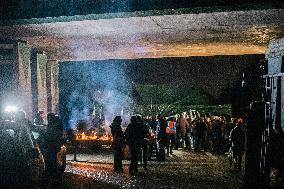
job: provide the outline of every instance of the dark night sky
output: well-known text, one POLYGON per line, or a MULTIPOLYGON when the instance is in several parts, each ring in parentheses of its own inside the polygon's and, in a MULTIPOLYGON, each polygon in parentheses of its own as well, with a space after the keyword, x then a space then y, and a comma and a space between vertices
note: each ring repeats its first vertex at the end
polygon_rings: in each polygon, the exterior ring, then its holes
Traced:
POLYGON ((264 59, 264 55, 244 55, 242 56, 223 56, 201 57, 177 58, 147 59, 133 60, 131 64, 128 65, 128 72, 131 78, 137 83, 154 84, 171 84, 192 87, 200 87, 213 96, 218 99, 224 99, 228 98, 221 95, 228 94, 227 90, 231 88, 233 89, 240 85, 241 83, 242 72, 253 72, 253 68, 257 66, 260 60, 264 59))
MULTIPOLYGON (((125 76, 129 82, 144 84, 165 84, 176 85, 189 88, 194 87, 203 89, 217 100, 223 100, 227 101, 235 95, 241 85, 242 73, 244 72, 253 73, 255 68, 257 67, 261 59, 264 59, 264 55, 244 55, 242 56, 222 56, 200 57, 176 58, 143 59, 131 60, 113 60, 91 61, 80 62, 78 68, 78 63, 72 65, 72 62, 67 63, 62 63, 62 66, 66 65, 71 72, 66 74, 66 84, 70 79, 69 75, 73 73, 74 77, 79 78, 83 76, 75 76, 74 74, 78 75, 79 72, 84 72, 89 74, 88 78, 92 78, 96 75, 103 75, 107 77, 115 77, 118 79, 110 79, 110 83, 115 81, 117 86, 119 85, 120 76, 116 73, 123 72, 120 70, 125 70, 125 76), (97 73, 97 71, 89 71, 92 70, 98 70, 96 69, 105 70, 97 73), (109 69, 103 68, 108 64, 109 69), (73 70, 77 70, 76 74, 73 70), (85 67, 87 71, 84 71, 85 67), (80 71, 77 69, 83 69, 80 71)), ((122 81, 121 87, 125 81, 124 81, 122 81)))

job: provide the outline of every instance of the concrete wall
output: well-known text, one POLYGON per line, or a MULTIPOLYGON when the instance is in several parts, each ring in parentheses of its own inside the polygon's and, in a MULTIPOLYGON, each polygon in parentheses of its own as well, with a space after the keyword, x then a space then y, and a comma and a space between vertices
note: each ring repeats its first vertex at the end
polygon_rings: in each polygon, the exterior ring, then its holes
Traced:
MULTIPOLYGON (((266 53, 266 58, 268 61, 268 74, 276 74, 283 73, 284 69, 284 62, 283 58, 284 54, 284 38, 281 39, 273 40, 269 43, 269 45, 268 49, 266 53)), ((284 128, 284 77, 280 78, 281 80, 281 105, 280 103, 281 109, 281 127, 284 128)), ((273 94, 272 93, 272 116, 275 116, 276 114, 276 106, 278 106, 279 105, 275 103, 275 105, 273 102, 276 102, 276 97, 277 89, 276 85, 277 81, 277 78, 275 78, 275 86, 274 84, 275 90, 273 94)))
POLYGON ((271 74, 276 74, 281 72, 282 58, 284 55, 284 38, 276 40, 272 40, 269 44, 268 49, 266 53, 266 58, 268 61, 268 73, 271 74))

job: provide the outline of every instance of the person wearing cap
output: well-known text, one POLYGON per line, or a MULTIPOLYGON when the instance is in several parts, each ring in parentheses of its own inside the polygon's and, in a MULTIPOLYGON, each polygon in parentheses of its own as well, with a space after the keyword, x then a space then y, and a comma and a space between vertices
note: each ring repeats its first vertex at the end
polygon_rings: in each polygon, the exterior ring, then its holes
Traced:
POLYGON ((111 132, 113 137, 113 141, 112 145, 114 153, 114 171, 115 173, 119 173, 123 172, 122 162, 123 156, 123 149, 125 144, 124 135, 121 126, 122 121, 121 116, 116 116, 113 121, 110 127, 111 128, 111 132))

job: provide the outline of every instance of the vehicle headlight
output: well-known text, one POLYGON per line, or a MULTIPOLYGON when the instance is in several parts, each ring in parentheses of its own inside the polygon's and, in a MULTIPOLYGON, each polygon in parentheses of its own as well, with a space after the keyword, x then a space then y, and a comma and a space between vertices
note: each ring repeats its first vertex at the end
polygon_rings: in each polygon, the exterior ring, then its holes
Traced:
POLYGON ((5 110, 4 108, 5 112, 15 112, 19 109, 15 106, 6 106, 5 110))

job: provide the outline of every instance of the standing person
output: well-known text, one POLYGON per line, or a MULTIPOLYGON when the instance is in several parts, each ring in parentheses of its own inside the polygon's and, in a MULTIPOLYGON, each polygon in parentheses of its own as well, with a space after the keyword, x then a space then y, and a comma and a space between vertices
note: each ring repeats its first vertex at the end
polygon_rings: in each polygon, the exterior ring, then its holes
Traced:
POLYGON ((151 136, 149 123, 147 123, 147 119, 143 120, 141 116, 137 116, 138 123, 142 129, 144 134, 144 137, 141 151, 142 155, 143 165, 144 170, 147 170, 147 167, 149 155, 149 146, 150 136, 151 136))
POLYGON ((148 160, 152 160, 151 159, 153 155, 153 152, 157 153, 157 148, 155 140, 156 136, 155 133, 156 135, 157 122, 158 124, 156 116, 152 116, 150 121, 149 124, 149 128, 150 126, 149 133, 150 131, 148 138, 148 153, 149 153, 148 156, 148 160))
POLYGON ((145 135, 146 135, 145 131, 138 122, 136 116, 132 116, 130 120, 130 124, 127 127, 125 131, 125 137, 126 141, 129 146, 131 155, 131 161, 129 167, 129 173, 132 175, 134 175, 138 173, 138 167, 139 153, 144 141, 145 135))
POLYGON ((176 122, 174 117, 172 118, 170 118, 167 123, 166 134, 167 132, 167 155, 172 154, 173 152, 173 147, 176 146, 176 122))
POLYGON ((212 125, 212 141, 213 153, 217 153, 217 154, 221 153, 221 145, 222 135, 221 122, 219 117, 215 117, 213 122, 212 125))
POLYGON ((179 121, 181 131, 182 143, 182 147, 184 148, 190 150, 191 150, 191 146, 190 142, 191 143, 189 138, 188 137, 189 128, 189 124, 187 120, 187 115, 185 111, 182 115, 181 119, 180 117, 180 123, 179 121), (184 147, 184 143, 185 143, 185 147, 184 147))
POLYGON ((114 153, 114 172, 119 173, 123 172, 122 162, 123 156, 123 150, 125 142, 124 141, 124 137, 123 132, 121 126, 122 121, 121 116, 116 116, 113 121, 110 127, 113 139, 112 146, 114 153))
POLYGON ((157 117, 158 116, 152 116, 150 122, 149 120, 149 125, 152 130, 156 130, 157 124, 158 124, 157 117))
POLYGON ((240 170, 241 170, 242 157, 243 155, 245 144, 245 133, 242 127, 243 127, 242 119, 239 119, 237 124, 235 128, 231 131, 230 135, 230 139, 232 147, 233 153, 233 157, 235 161, 234 168, 240 170))
POLYGON ((165 149, 167 138, 166 129, 167 125, 166 118, 164 116, 160 115, 158 117, 158 123, 156 131, 157 149, 157 160, 160 161, 165 161, 165 149))
MULTIPOLYGON (((54 113, 48 113, 47 116, 48 123, 46 132, 44 135, 44 146, 43 150, 45 159, 46 167, 46 174, 47 184, 51 182, 47 181, 50 179, 58 179, 58 174, 59 172, 57 158, 57 154, 60 150, 61 145, 62 141, 63 131, 63 125, 59 117, 57 115, 56 117, 54 113)), ((52 186, 47 186, 47 188, 51 187, 52 186)))
POLYGON ((178 149, 181 145, 182 138, 181 135, 180 118, 181 120, 180 115, 181 114, 177 114, 175 118, 176 120, 176 137, 175 142, 176 140, 175 146, 175 150, 179 150, 178 149))
POLYGON ((209 115, 208 114, 205 118, 205 123, 207 128, 206 133, 206 137, 205 141, 206 145, 206 150, 211 151, 212 151, 212 126, 211 119, 209 115))
POLYGON ((223 132, 224 140, 224 152, 228 152, 230 148, 230 134, 232 130, 233 129, 234 129, 236 125, 236 121, 233 121, 237 119, 230 118, 227 120, 226 119, 226 124, 223 132))
POLYGON ((205 142, 207 127, 206 125, 203 117, 201 117, 201 119, 200 117, 196 123, 196 141, 194 150, 197 152, 200 151, 200 147, 202 147, 204 151, 206 151, 205 142))

